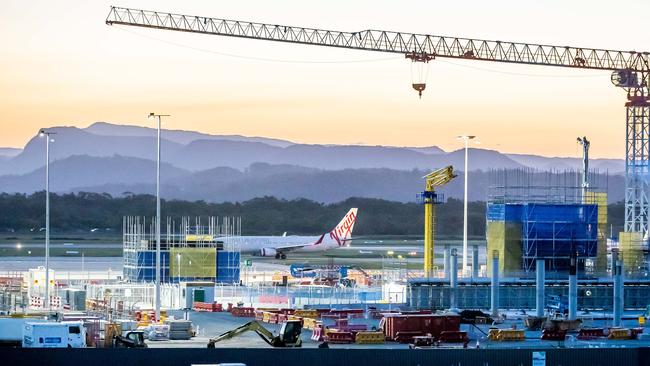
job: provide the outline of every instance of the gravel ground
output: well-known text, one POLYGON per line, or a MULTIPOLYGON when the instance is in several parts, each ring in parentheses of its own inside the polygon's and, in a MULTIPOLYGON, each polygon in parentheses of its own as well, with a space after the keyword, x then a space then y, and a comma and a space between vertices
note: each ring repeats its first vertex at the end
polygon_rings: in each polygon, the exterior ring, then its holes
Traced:
MULTIPOLYGON (((481 348, 560 348, 583 347, 595 348, 606 347, 650 347, 650 340, 620 341, 601 340, 591 341, 580 341, 575 339, 575 335, 569 335, 565 342, 549 341, 540 341, 540 332, 526 332, 526 342, 489 342, 483 333, 487 333, 490 326, 481 324, 478 329, 463 324, 460 329, 467 331, 471 341, 467 347, 473 348, 477 346, 477 340, 481 348)), ((149 347, 205 348, 210 338, 221 334, 252 320, 251 318, 245 318, 233 317, 228 313, 190 312, 190 318, 195 326, 199 326, 199 335, 188 341, 154 341, 148 342, 149 347)), ((215 347, 232 348, 270 348, 255 332, 247 332, 235 338, 217 343, 215 347)), ((340 345, 330 344, 330 348, 408 348, 408 345, 388 342, 383 345, 340 345)), ((308 348, 316 348, 320 342, 311 341, 311 331, 303 329, 302 335, 303 347, 308 348)), ((377 326, 379 321, 374 319, 355 318, 350 321, 354 324, 366 324, 369 329, 373 326, 377 326)), ((498 326, 502 328, 510 328, 514 325, 521 330, 521 321, 513 319, 498 326)), ((265 327, 276 334, 280 330, 280 325, 263 323, 265 327)), ((587 326, 596 327, 605 327, 605 323, 601 321, 593 321, 587 326)), ((632 327, 637 326, 635 321, 627 320, 623 326, 632 327)), ((182 317, 181 312, 170 312, 177 317, 182 317)), ((331 325, 334 321, 326 320, 325 325, 331 325)), ((462 346, 450 344, 446 347, 460 347, 462 346)), ((647 329, 645 333, 650 333, 647 329)))

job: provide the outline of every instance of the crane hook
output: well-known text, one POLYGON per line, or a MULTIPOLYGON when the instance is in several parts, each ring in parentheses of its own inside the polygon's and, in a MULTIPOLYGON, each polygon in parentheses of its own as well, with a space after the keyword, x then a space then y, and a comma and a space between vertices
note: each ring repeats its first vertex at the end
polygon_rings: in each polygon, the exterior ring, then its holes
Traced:
POLYGON ((413 83, 412 85, 413 89, 417 91, 419 95, 419 96, 421 100, 422 93, 426 88, 426 83, 413 83))

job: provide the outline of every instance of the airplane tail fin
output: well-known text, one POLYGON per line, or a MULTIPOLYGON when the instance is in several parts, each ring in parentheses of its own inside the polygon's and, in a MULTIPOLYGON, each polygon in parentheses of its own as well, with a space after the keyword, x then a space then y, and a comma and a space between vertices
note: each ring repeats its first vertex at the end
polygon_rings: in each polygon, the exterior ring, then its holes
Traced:
POLYGON ((355 222, 356 222, 358 208, 351 208, 348 212, 343 218, 329 234, 329 238, 336 242, 336 244, 340 246, 346 244, 346 242, 350 241, 355 222))

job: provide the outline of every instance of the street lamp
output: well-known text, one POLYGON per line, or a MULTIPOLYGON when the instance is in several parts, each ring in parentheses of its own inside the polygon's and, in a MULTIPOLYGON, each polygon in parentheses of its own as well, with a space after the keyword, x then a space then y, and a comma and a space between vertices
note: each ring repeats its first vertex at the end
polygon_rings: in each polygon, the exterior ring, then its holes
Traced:
POLYGON ((161 236, 160 229, 160 222, 161 218, 160 211, 160 171, 161 149, 161 118, 171 116, 152 113, 151 111, 148 116, 149 119, 157 119, 157 152, 156 175, 156 254, 156 272, 155 281, 156 285, 155 292, 155 312, 156 318, 159 322, 160 316, 160 273, 161 269, 160 262, 161 253, 160 236, 161 236))
POLYGON ((177 270, 178 278, 178 282, 180 285, 180 273, 181 273, 180 269, 181 263, 181 253, 178 253, 177 255, 178 271, 177 270))
POLYGON ((44 308, 50 310, 49 291, 49 252, 50 230, 49 184, 49 164, 50 160, 49 156, 50 148, 51 136, 57 133, 42 129, 38 132, 40 137, 45 137, 46 145, 46 177, 45 181, 46 199, 46 217, 45 248, 45 291, 44 308))
POLYGON ((464 158, 464 214, 463 237, 463 255, 462 260, 463 274, 468 273, 468 266, 467 262, 468 250, 468 187, 468 148, 469 140, 473 139, 477 136, 469 135, 464 135, 456 137, 464 142, 465 155, 464 158))

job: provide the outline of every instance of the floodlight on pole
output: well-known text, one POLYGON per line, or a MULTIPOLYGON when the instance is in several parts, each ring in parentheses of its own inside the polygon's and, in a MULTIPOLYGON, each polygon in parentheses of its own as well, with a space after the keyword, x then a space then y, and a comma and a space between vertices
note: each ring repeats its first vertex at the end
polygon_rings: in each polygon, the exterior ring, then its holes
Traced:
POLYGON ((161 302, 160 298, 161 294, 160 285, 160 277, 161 267, 160 263, 161 251, 161 235, 160 222, 161 218, 160 199, 160 171, 161 149, 161 119, 171 115, 163 115, 150 112, 147 119, 157 119, 157 150, 156 173, 156 223, 155 227, 156 243, 156 253, 155 294, 155 310, 156 320, 160 322, 160 312, 161 302))
POLYGON ((462 273, 464 274, 468 273, 468 266, 467 262, 468 250, 468 174, 468 149, 469 141, 475 138, 477 136, 469 135, 463 135, 456 137, 459 139, 464 141, 464 148, 465 152, 464 161, 464 209, 463 232, 463 245, 462 268, 462 273))
POLYGON ((46 212, 45 223, 45 293, 43 305, 46 310, 50 311, 49 290, 49 285, 50 281, 49 276, 49 253, 50 231, 50 215, 49 192, 49 176, 50 148, 51 136, 57 134, 54 132, 45 130, 44 128, 39 131, 39 137, 45 137, 46 143, 46 154, 45 177, 46 212))

